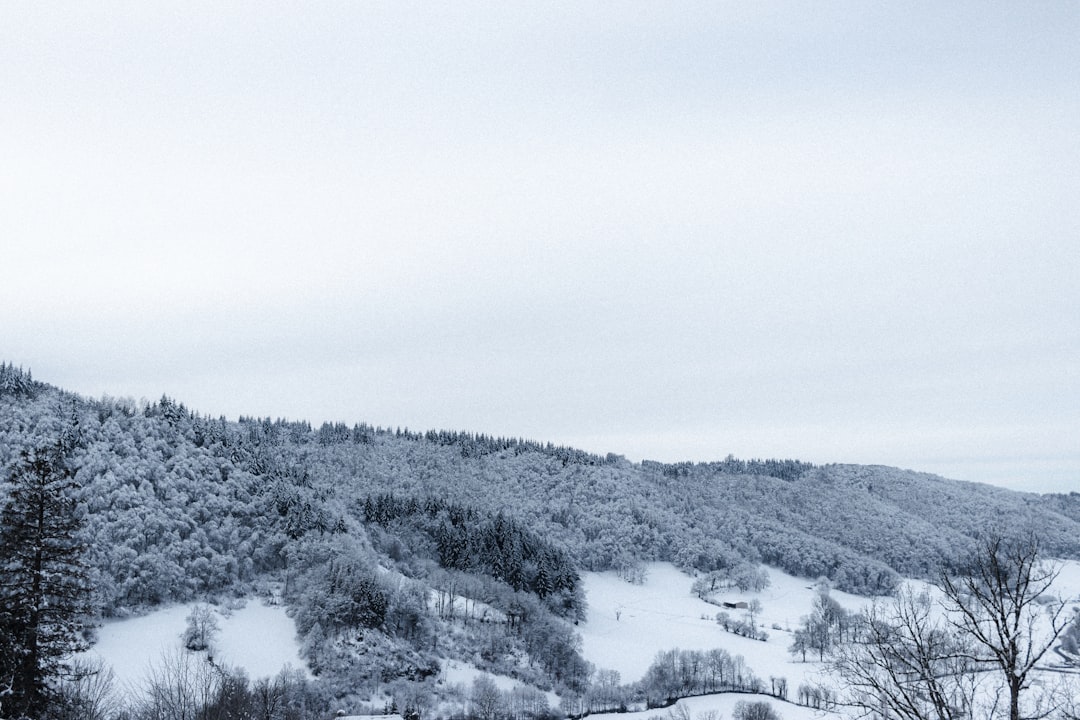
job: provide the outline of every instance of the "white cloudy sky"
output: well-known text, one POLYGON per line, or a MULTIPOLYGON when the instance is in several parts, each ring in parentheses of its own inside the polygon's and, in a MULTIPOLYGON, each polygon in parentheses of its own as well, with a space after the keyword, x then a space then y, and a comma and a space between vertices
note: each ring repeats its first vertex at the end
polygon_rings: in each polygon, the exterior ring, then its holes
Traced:
POLYGON ((765 456, 896 465, 1033 490, 1080 490, 1080 10, 1078 2, 628 2, 4 3, 0 11, 0 358, 32 369, 36 377, 89 396, 175 397, 203 413, 476 430, 661 460, 765 456))

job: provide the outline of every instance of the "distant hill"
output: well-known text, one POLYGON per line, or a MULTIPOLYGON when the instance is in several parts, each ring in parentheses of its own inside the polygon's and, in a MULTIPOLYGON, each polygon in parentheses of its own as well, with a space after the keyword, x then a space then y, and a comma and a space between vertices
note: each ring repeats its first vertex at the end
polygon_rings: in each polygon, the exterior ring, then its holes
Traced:
POLYGON ((360 424, 313 427, 306 422, 244 417, 235 422, 201 416, 170 397, 141 406, 126 400, 83 398, 34 379, 24 371, 3 363, 0 369, 0 478, 6 478, 21 450, 53 442, 61 433, 78 439, 70 461, 83 490, 81 504, 100 611, 107 616, 148 606, 283 583, 314 668, 331 672, 348 651, 337 631, 360 626, 380 631, 380 645, 365 652, 417 677, 432 672, 431 639, 455 616, 428 601, 432 590, 479 600, 515 629, 513 648, 470 633, 455 650, 490 659, 493 668, 515 651, 540 660, 528 666, 551 682, 573 685, 578 668, 571 633, 552 630, 583 613, 578 571, 616 569, 630 579, 647 561, 669 561, 688 571, 710 571, 763 561, 802 577, 828 576, 839 589, 866 594, 889 592, 899 576, 928 576, 983 532, 1032 528, 1040 534, 1046 556, 1080 557, 1080 495, 1034 495, 882 466, 818 465, 792 460, 727 460, 697 464, 638 463, 533 441, 451 431, 410 432, 360 424), (388 569, 403 580, 391 588, 380 578, 388 569), (328 602, 347 585, 348 602, 328 602))

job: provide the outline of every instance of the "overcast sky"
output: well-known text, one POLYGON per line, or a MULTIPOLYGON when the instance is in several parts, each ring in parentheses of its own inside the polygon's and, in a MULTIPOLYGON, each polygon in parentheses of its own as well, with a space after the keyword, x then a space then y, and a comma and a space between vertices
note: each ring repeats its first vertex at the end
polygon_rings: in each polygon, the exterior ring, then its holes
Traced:
POLYGON ((0 359, 32 369, 35 377, 87 396, 174 397, 202 413, 481 431, 657 460, 794 457, 813 462, 881 463, 1037 491, 1080 488, 1080 2, 1052 2, 402 2, 2 3, 0 15, 0 359))

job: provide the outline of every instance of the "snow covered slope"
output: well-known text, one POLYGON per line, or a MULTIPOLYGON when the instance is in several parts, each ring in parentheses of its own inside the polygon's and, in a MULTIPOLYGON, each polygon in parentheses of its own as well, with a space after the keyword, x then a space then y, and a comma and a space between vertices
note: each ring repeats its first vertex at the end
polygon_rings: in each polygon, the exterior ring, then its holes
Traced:
MULTIPOLYGON (((723 631, 714 619, 723 610, 738 620, 746 611, 727 609, 701 600, 691 593, 693 578, 667 563, 649 564, 646 582, 640 585, 627 583, 612 572, 583 574, 588 605, 587 621, 580 626, 584 657, 598 667, 619 671, 623 683, 641 679, 658 651, 677 648, 699 650, 723 648, 733 655, 742 655, 757 676, 766 679, 771 675, 787 677, 792 688, 815 673, 813 664, 794 661, 786 650, 791 644, 791 631, 797 627, 801 617, 809 614, 816 591, 811 582, 768 568, 771 585, 760 593, 741 593, 735 590, 718 598, 732 602, 757 598, 763 606, 757 620, 769 635, 767 642, 752 640, 723 631)), ((847 609, 855 609, 869 603, 869 599, 831 590, 831 595, 847 609)))

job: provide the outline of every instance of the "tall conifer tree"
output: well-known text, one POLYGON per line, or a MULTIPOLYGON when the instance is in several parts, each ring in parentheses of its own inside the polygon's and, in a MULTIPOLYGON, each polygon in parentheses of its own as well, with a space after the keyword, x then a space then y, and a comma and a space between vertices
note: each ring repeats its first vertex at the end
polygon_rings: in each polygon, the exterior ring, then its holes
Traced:
POLYGON ((76 511, 76 482, 67 464, 68 444, 62 441, 53 446, 23 452, 9 479, 9 496, 0 513, 0 691, 1 715, 7 717, 43 717, 54 698, 54 681, 63 673, 67 656, 84 647, 83 623, 89 609, 89 586, 82 559, 84 549, 80 536, 81 524, 76 511))

